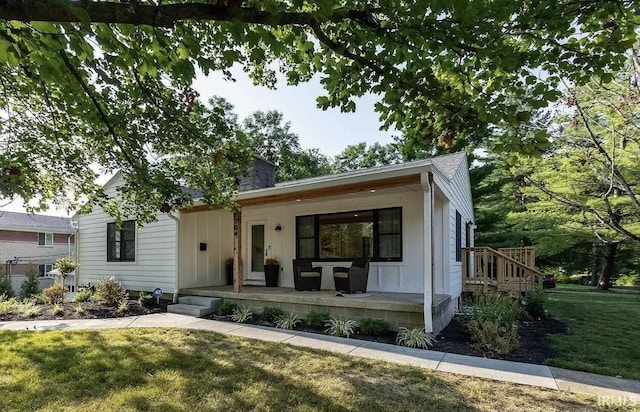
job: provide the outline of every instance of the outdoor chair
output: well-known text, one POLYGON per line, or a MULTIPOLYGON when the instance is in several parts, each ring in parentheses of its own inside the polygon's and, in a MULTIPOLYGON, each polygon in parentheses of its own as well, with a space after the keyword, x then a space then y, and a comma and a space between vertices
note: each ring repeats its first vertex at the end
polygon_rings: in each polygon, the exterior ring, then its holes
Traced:
POLYGON ((340 292, 353 293, 357 291, 366 292, 368 279, 369 265, 369 258, 357 258, 353 260, 351 267, 333 267, 333 274, 336 291, 340 292))
POLYGON ((295 259, 297 260, 293 260, 294 282, 295 290, 301 291, 306 290, 321 290, 321 285, 322 267, 312 267, 312 260, 295 259))

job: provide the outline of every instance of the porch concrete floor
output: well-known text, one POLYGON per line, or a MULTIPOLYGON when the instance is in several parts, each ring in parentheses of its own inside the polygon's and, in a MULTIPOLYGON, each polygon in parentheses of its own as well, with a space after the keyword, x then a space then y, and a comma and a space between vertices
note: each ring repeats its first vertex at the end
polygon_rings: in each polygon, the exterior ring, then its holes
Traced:
MULTIPOLYGON (((235 293, 231 285, 215 286, 180 289, 180 295, 191 295, 217 297, 238 300, 243 300, 323 306, 348 308, 421 313, 423 312, 423 294, 415 293, 371 292, 351 294, 343 294, 343 296, 336 296, 336 290, 306 291, 297 291, 292 288, 279 287, 269 288, 262 286, 242 286, 242 293, 235 293)), ((440 296, 436 296, 436 302, 440 296)))

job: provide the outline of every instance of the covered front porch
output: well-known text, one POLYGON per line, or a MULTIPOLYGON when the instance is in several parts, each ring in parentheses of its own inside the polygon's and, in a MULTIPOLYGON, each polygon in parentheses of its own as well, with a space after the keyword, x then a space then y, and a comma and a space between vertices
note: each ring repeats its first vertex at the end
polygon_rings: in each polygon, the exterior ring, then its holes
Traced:
MULTIPOLYGON (((244 305, 259 310, 267 306, 276 306, 287 312, 294 312, 303 316, 310 311, 323 311, 335 316, 347 317, 352 319, 373 318, 385 319, 395 329, 402 327, 424 327, 424 295, 419 293, 370 292, 364 293, 337 295, 336 290, 306 291, 297 291, 292 288, 283 287, 243 286, 241 293, 235 293, 231 284, 223 286, 196 287, 180 289, 180 295, 189 295, 213 297, 218 297, 224 300, 244 305)), ((445 325, 436 328, 437 313, 445 312, 451 299, 448 295, 435 295, 433 300, 434 332, 441 330, 445 325)))

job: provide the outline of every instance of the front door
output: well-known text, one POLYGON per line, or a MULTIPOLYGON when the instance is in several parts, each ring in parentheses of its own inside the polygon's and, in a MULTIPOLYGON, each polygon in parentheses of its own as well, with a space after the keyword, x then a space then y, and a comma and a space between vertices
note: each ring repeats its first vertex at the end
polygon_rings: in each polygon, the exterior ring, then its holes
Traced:
POLYGON ((264 281, 264 262, 266 250, 265 249, 265 232, 266 222, 261 221, 259 222, 254 222, 250 223, 249 238, 249 263, 250 263, 247 280, 264 281))

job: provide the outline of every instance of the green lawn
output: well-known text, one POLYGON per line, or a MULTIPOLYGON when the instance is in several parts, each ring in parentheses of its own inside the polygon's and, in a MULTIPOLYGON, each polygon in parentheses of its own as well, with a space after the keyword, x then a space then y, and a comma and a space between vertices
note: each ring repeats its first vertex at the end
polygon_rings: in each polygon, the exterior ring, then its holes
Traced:
POLYGON ((556 288, 551 291, 567 291, 574 292, 597 293, 602 293, 615 295, 624 294, 635 295, 640 296, 640 289, 632 287, 614 287, 610 289, 606 290, 601 290, 594 286, 590 286, 570 284, 557 284, 556 288))
POLYGON ((640 328, 640 296, 630 294, 605 296, 594 294, 562 293, 548 293, 547 297, 550 314, 568 324, 570 330, 569 334, 550 335, 548 339, 555 350, 559 352, 560 356, 549 361, 550 365, 570 369, 640 380, 640 328))
POLYGON ((412 411, 425 410, 448 411, 508 411, 599 410, 596 399, 573 394, 430 371, 280 344, 229 337, 201 331, 148 329, 94 331, 0 332, 0 411, 60 410, 79 411, 289 411, 412 411))

